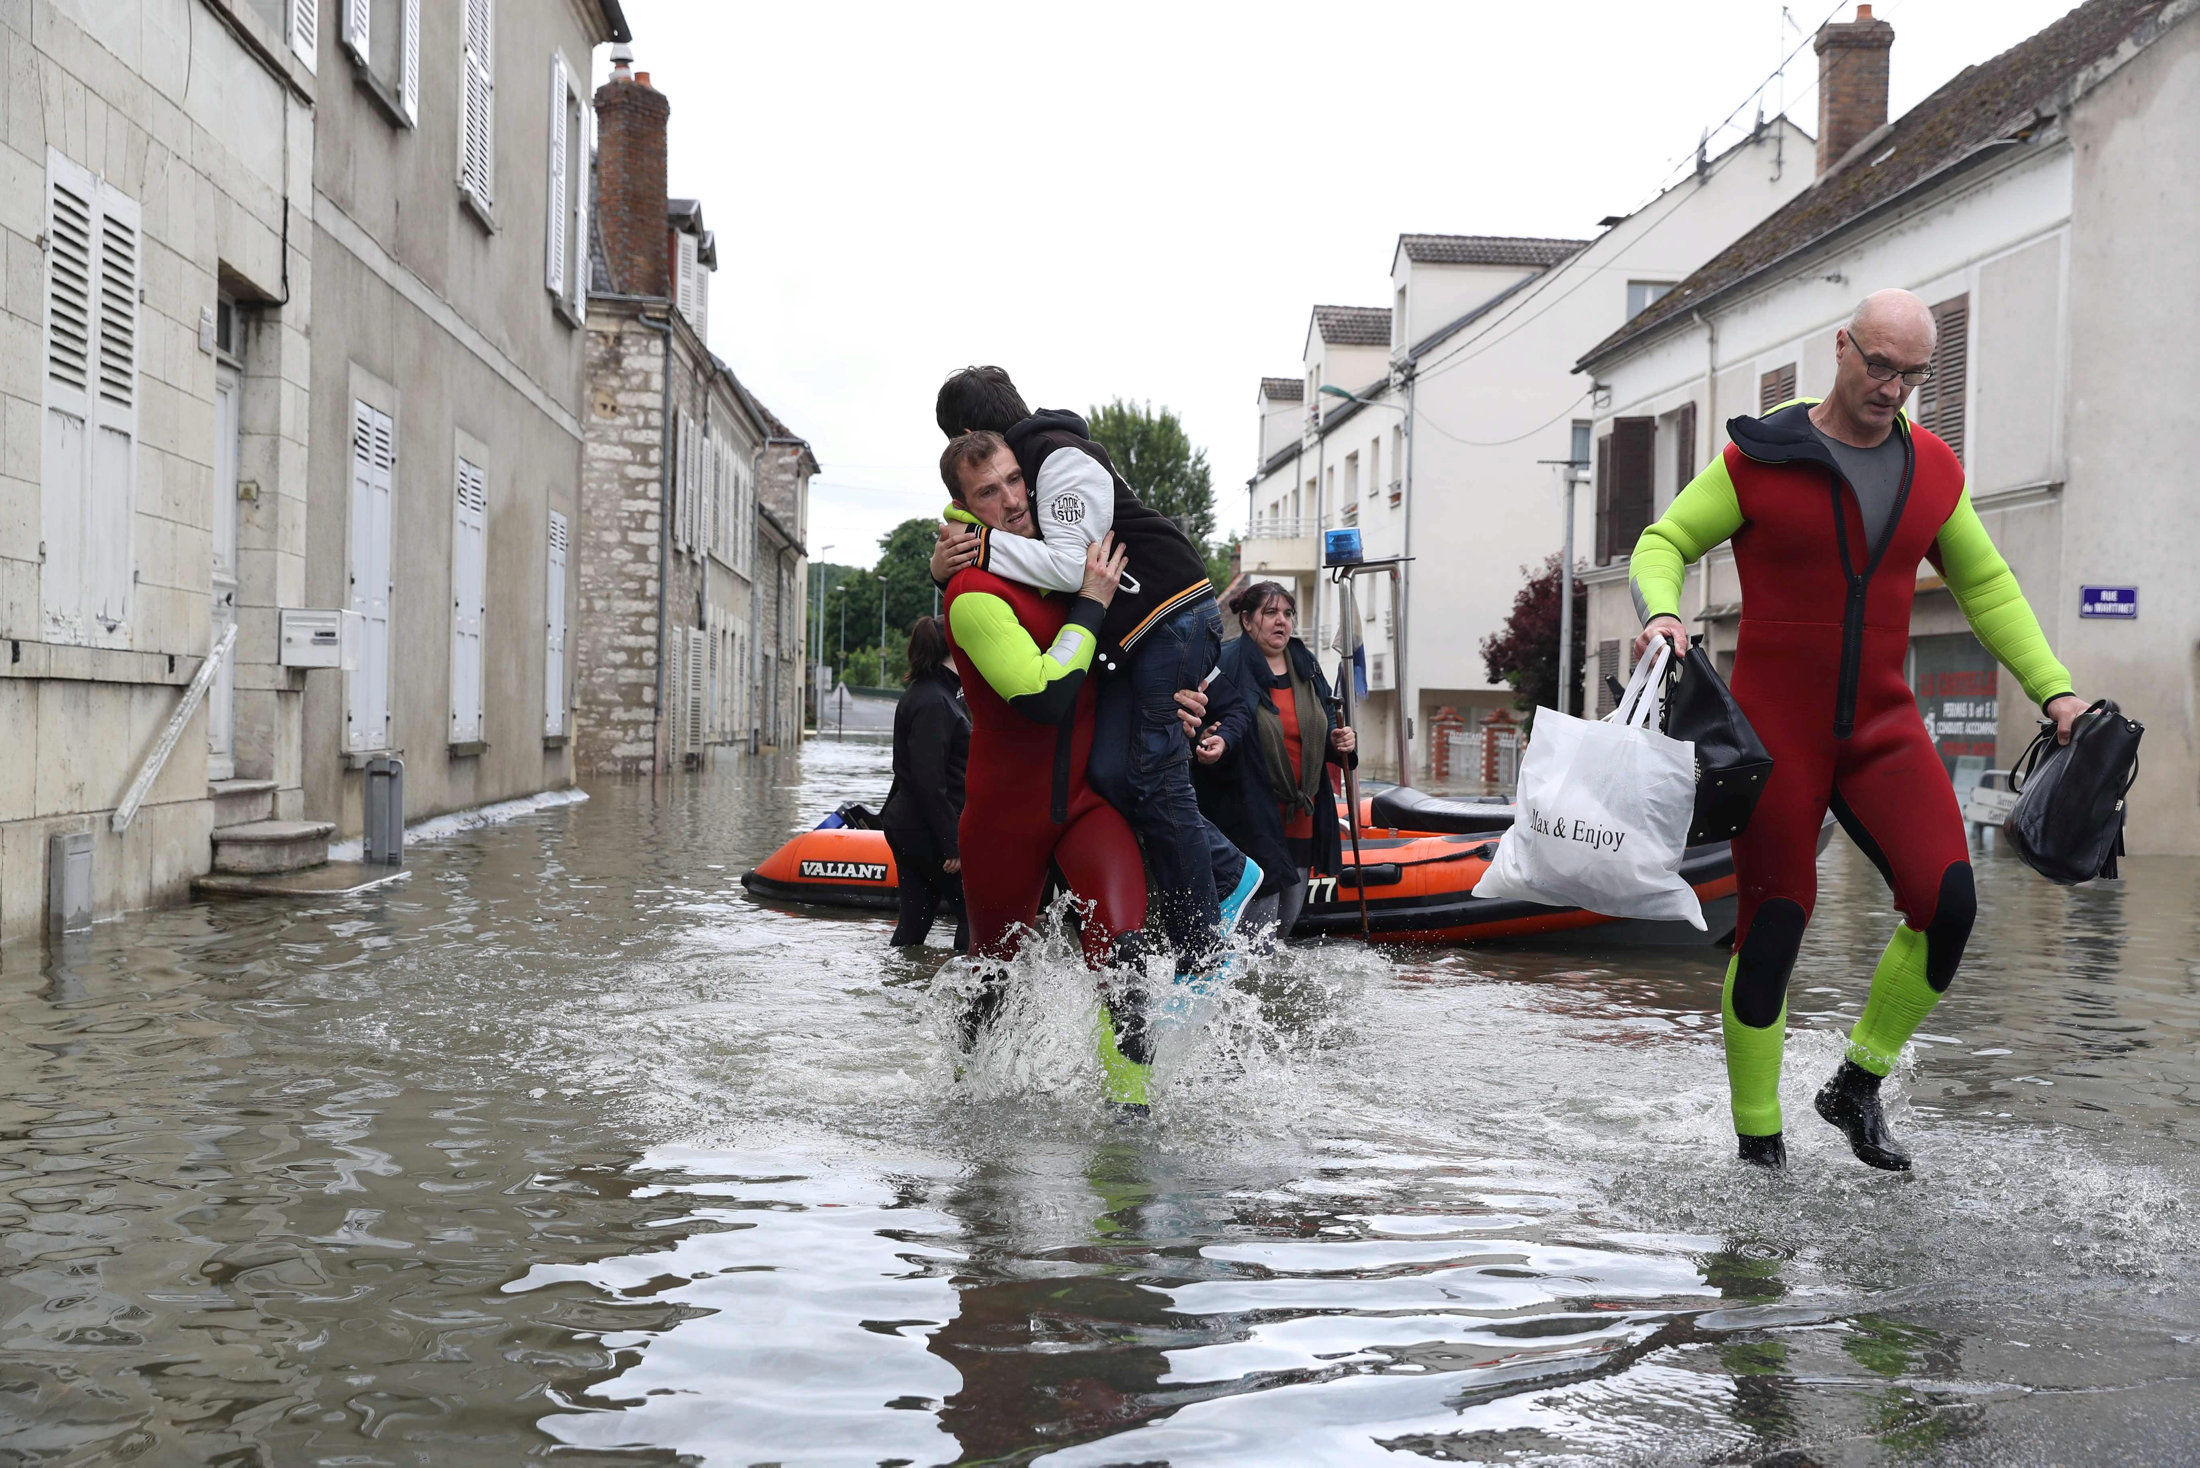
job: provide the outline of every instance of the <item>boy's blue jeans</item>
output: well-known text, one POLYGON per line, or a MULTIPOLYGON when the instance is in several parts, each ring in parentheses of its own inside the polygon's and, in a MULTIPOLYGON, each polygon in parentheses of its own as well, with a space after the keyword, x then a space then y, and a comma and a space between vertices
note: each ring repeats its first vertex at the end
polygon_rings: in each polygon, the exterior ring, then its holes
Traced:
POLYGON ((1149 901, 1180 960, 1203 961, 1215 950, 1220 893, 1234 890, 1243 873, 1245 858, 1200 812, 1191 782, 1191 753, 1174 696, 1180 689, 1197 689, 1217 663, 1221 645, 1222 617, 1215 601, 1206 596, 1151 627, 1130 651, 1126 666, 1100 681, 1088 778, 1095 790, 1122 811, 1142 841, 1152 878, 1149 901))

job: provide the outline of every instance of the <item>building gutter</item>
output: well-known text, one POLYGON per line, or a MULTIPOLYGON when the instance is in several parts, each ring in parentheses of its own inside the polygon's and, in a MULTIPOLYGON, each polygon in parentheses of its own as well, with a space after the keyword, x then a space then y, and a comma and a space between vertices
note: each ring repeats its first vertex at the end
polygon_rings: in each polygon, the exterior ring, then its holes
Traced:
POLYGON ((1690 315, 1760 284, 1787 265, 1883 217, 1911 206, 1919 196, 2014 149, 2034 143, 2036 137, 2006 137, 1983 143, 1872 206, 1839 222, 1730 282, 1634 333, 1599 346, 1578 360, 1571 371, 1598 373, 1620 356, 1628 354, 1690 323, 1690 315))

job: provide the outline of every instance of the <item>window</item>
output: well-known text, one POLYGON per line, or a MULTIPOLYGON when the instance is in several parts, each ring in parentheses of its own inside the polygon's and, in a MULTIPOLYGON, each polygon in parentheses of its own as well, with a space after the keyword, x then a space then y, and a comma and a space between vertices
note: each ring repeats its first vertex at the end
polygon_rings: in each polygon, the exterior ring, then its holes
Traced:
POLYGON ((686 701, 684 711, 684 722, 687 748, 699 753, 704 743, 705 673, 705 633, 698 629, 685 629, 686 655, 686 701))
POLYGON ((463 193, 486 215, 494 201, 494 147, 493 0, 463 0, 461 115, 459 185, 463 193))
POLYGON ((1965 450, 1964 422, 1967 396, 1968 298, 1966 293, 1931 306, 1938 334, 1931 359, 1934 376, 1918 393, 1916 422, 1941 437, 1961 460, 1965 450))
POLYGON ((1578 470, 1589 466, 1592 458, 1592 441, 1593 425, 1590 420, 1573 420, 1571 424, 1571 439, 1569 455, 1573 468, 1578 470))
POLYGON ((422 0, 336 0, 342 9, 341 39, 356 78, 396 122, 409 127, 418 125, 421 18, 422 0))
POLYGON ((51 641, 127 647, 135 568, 133 551, 138 397, 137 352, 140 263, 140 205, 57 152, 49 149, 47 167, 45 316, 41 472, 41 622, 51 641))
POLYGON ((1380 469, 1381 441, 1379 437, 1370 440, 1368 451, 1368 463, 1367 494, 1371 498, 1375 495, 1381 482, 1380 469))
POLYGON ((362 636, 356 668, 346 676, 346 750, 387 750, 391 723, 388 690, 390 609, 393 593, 390 550, 392 493, 394 474, 394 426, 391 416, 355 399, 354 408, 349 546, 349 608, 362 618, 362 636))
POLYGON ((1396 507, 1402 500, 1402 485, 1405 461, 1403 429, 1402 425, 1392 428, 1390 436, 1390 457, 1392 472, 1389 488, 1389 503, 1396 507))
POLYGON ((1596 563, 1602 565, 1626 559, 1651 518, 1655 418, 1634 417, 1614 419, 1611 433, 1599 440, 1596 467, 1596 508, 1595 525, 1596 563))
POLYGON ((485 616, 486 528, 486 481, 483 469, 461 457, 457 462, 452 570, 451 719, 449 740, 453 745, 482 741, 483 632, 485 616))
POLYGON ((569 546, 569 531, 566 516, 551 510, 549 517, 546 606, 545 736, 559 736, 565 732, 565 703, 566 577, 569 546))
POLYGON ((1789 363, 1762 374, 1760 378, 1760 414, 1768 413, 1778 406, 1796 397, 1797 371, 1795 363, 1789 363))
POLYGON ((1391 334, 1392 348, 1394 353, 1402 351, 1407 344, 1406 338, 1407 306, 1407 291, 1405 286, 1401 285, 1395 288, 1393 318, 1391 334))
POLYGON ((1346 502, 1355 505, 1361 493, 1360 470, 1360 460, 1357 451, 1347 455, 1346 462, 1346 475, 1347 487, 1346 502))
POLYGON ((588 261, 588 187, 590 154, 589 129, 593 114, 580 92, 580 82, 559 52, 551 57, 545 257, 545 287, 576 326, 585 316, 588 261))
POLYGON ((1674 282, 1662 281, 1630 280, 1627 284, 1627 295, 1626 312, 1628 319, 1635 317, 1673 288, 1674 282))

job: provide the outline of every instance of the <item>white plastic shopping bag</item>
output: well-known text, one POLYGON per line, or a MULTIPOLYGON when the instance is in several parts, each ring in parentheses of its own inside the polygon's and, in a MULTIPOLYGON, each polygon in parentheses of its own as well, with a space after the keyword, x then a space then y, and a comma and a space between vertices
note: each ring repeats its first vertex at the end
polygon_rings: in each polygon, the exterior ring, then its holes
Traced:
POLYGON ((1550 708, 1538 709, 1519 770, 1516 820, 1473 892, 1476 897, 1520 899, 1619 917, 1684 921, 1705 929, 1698 896, 1678 873, 1693 813, 1696 775, 1693 743, 1670 738, 1652 726, 1663 697, 1663 673, 1671 648, 1660 638, 1656 652, 1640 661, 1619 708, 1603 722, 1579 719, 1550 708))

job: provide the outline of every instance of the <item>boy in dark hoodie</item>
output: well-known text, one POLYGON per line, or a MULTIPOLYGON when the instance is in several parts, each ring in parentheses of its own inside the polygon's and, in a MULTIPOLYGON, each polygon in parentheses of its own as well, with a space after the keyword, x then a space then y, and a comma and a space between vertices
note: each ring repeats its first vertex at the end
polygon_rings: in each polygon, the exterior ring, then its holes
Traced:
POLYGON ((1203 557, 1172 519, 1142 503, 1074 412, 1029 409, 1004 369, 972 366, 950 375, 936 398, 936 423, 950 439, 978 429, 1001 433, 1019 461, 1040 535, 1037 540, 951 524, 943 531, 930 568, 938 581, 969 564, 1043 590, 1075 592, 1082 582, 1087 548, 1111 532, 1129 555, 1128 569, 1100 630, 1095 670, 1102 675, 1088 778, 1096 790, 1122 810, 1140 837, 1152 872, 1154 904, 1181 962, 1204 966, 1262 882, 1262 873, 1200 814, 1191 780, 1191 761, 1176 694, 1199 689, 1218 662, 1223 624, 1203 557))

